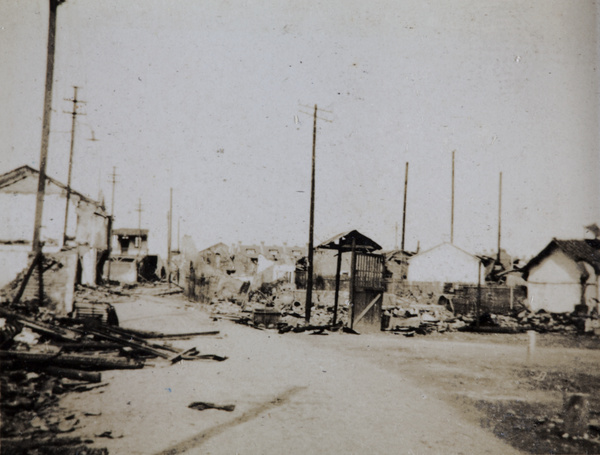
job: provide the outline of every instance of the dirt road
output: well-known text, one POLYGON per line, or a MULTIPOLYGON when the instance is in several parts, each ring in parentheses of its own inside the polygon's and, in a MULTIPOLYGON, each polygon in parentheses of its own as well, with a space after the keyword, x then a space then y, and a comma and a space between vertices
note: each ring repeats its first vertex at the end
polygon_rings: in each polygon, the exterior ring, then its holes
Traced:
POLYGON ((108 447, 111 454, 307 454, 311 453, 502 454, 517 453, 474 422, 464 418, 452 407, 429 393, 402 371, 402 353, 398 351, 385 356, 385 350, 395 339, 385 335, 364 335, 332 334, 328 336, 293 334, 280 335, 273 331, 262 331, 225 321, 213 322, 207 313, 177 297, 165 298, 141 296, 115 304, 123 327, 162 331, 166 333, 205 330, 220 330, 220 336, 199 338, 173 343, 179 347, 197 347, 202 353, 229 356, 227 361, 186 361, 171 365, 156 359, 154 367, 141 370, 104 372, 106 387, 67 397, 61 405, 83 418, 76 435, 96 437, 96 445, 108 447), (188 405, 196 401, 235 405, 234 411, 188 409, 188 405), (363 350, 372 348, 379 353, 371 357, 363 350))

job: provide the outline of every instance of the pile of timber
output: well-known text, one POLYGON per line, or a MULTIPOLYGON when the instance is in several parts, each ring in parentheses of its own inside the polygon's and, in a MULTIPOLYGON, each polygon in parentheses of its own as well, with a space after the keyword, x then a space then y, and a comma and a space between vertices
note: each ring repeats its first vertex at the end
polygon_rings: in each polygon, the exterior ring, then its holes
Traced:
POLYGON ((5 307, 0 307, 0 444, 0 454, 107 454, 108 450, 87 447, 92 441, 62 435, 75 430, 84 416, 78 415, 64 415, 58 404, 61 394, 83 392, 106 386, 102 381, 102 371, 120 369, 140 369, 148 365, 147 359, 157 359, 169 365, 182 361, 197 360, 224 361, 226 357, 201 352, 196 348, 186 350, 173 347, 167 341, 175 339, 187 339, 203 335, 218 335, 218 331, 171 334, 141 331, 110 325, 96 319, 57 318, 46 312, 26 315, 5 307))

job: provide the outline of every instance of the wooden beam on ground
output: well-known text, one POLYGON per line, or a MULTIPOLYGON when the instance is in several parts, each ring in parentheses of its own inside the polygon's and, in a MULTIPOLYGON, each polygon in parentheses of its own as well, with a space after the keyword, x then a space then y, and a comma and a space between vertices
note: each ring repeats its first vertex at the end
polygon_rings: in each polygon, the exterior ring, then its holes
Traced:
POLYGON ((25 364, 36 365, 34 364, 64 367, 85 368, 89 370, 128 369, 138 369, 143 367, 145 363, 116 357, 110 357, 83 355, 65 354, 59 353, 45 354, 5 350, 0 350, 0 359, 12 359, 25 364))

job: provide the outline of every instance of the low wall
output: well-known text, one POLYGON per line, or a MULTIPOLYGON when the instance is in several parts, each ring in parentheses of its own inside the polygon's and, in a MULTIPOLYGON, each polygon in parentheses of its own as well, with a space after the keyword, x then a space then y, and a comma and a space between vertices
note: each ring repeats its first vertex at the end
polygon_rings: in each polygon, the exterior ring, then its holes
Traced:
POLYGON ((395 295, 400 304, 406 304, 412 302, 419 304, 444 304, 458 314, 464 314, 477 311, 478 298, 481 304, 480 312, 488 312, 496 314, 508 314, 525 306, 527 298, 527 290, 525 286, 511 287, 505 285, 486 283, 481 285, 480 291, 478 285, 456 283, 426 282, 388 281, 387 285, 388 293, 395 295))

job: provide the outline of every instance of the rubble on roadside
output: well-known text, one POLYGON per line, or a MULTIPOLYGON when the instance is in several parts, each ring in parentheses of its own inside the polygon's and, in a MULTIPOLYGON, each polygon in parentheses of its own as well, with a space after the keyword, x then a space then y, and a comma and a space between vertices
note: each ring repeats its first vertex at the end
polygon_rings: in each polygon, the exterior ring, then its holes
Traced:
MULTIPOLYGON (((63 433, 69 433, 80 426, 81 416, 65 414, 58 404, 62 394, 89 391, 108 384, 102 382, 102 372, 108 370, 145 368, 149 359, 157 359, 167 366, 178 362, 200 360, 223 361, 226 357, 200 351, 196 348, 185 350, 174 347, 163 340, 215 334, 219 332, 201 332, 178 334, 166 334, 128 329, 107 322, 101 313, 74 313, 75 317, 61 317, 34 301, 15 302, 7 301, 0 304, 0 390, 1 394, 0 407, 2 418, 0 424, 1 454, 43 454, 50 453, 107 454, 107 450, 86 447, 94 440, 63 437, 63 433)), ((114 298, 123 296, 120 290, 114 291, 107 288, 91 288, 78 286, 76 302, 91 309, 100 304, 110 305, 114 298)))
MULTIPOLYGON (((213 317, 227 319, 260 329, 277 329, 281 333, 307 331, 306 327, 313 327, 315 331, 325 327, 332 327, 334 308, 329 302, 318 300, 312 305, 310 323, 306 325, 304 304, 293 299, 290 294, 282 294, 268 295, 260 291, 251 292, 246 301, 239 301, 223 299, 215 299, 210 304, 210 309, 213 317)), ((344 325, 349 321, 347 305, 339 305, 338 309, 336 325, 344 325)))
POLYGON ((406 306, 386 307, 383 314, 382 329, 403 334, 409 336, 458 331, 466 331, 496 333, 518 333, 532 330, 541 333, 549 332, 567 334, 580 334, 584 333, 600 335, 600 319, 595 315, 582 315, 576 312, 570 313, 549 313, 543 310, 532 312, 528 310, 522 310, 511 315, 504 315, 484 313, 478 317, 473 313, 462 315, 455 315, 444 307, 440 305, 414 304, 407 302, 406 306))

